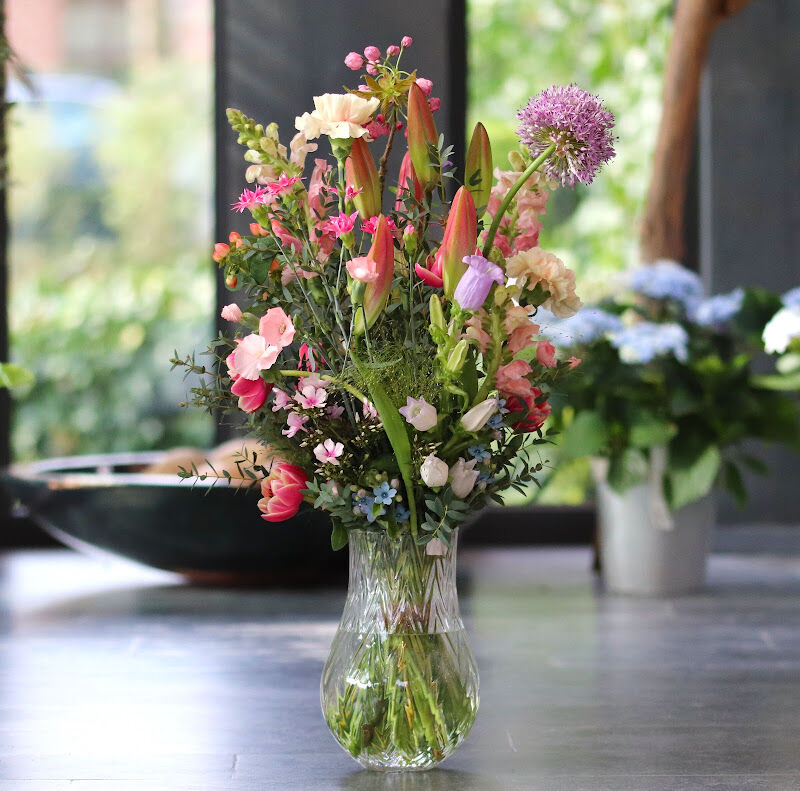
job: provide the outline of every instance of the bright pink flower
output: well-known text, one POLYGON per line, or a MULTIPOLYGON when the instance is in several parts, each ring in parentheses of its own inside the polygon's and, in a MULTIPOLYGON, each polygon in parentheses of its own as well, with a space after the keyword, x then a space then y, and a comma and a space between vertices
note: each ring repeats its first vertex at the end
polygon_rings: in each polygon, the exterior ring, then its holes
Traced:
POLYGON ((313 451, 319 462, 323 464, 328 463, 334 465, 339 465, 339 458, 343 453, 343 443, 335 441, 329 438, 317 445, 313 451))
POLYGON ((376 66, 371 63, 369 63, 366 67, 366 72, 372 76, 376 76, 378 74, 378 70, 376 66))
POLYGON ((523 413, 523 417, 510 425, 514 430, 525 432, 532 432, 540 429, 551 412, 551 408, 547 400, 537 405, 536 400, 542 396, 542 391, 536 387, 531 387, 530 393, 521 399, 513 395, 506 400, 506 408, 510 414, 523 413))
POLYGON ((285 392, 275 388, 274 393, 275 397, 273 406, 271 411, 276 412, 282 409, 287 409, 291 406, 293 402, 290 396, 285 392))
POLYGON ((573 356, 568 359, 569 366, 570 370, 575 368, 583 361, 579 358, 573 356))
POLYGON ((416 83, 420 88, 425 96, 430 96, 433 88, 433 83, 430 79, 424 78, 417 78, 416 83))
POLYGON ((243 411, 247 413, 252 413, 259 409, 264 403, 273 386, 272 384, 268 384, 260 377, 254 380, 250 380, 243 377, 238 377, 231 387, 232 394, 238 396, 238 407, 243 411))
POLYGON ((273 522, 283 521, 290 518, 296 514, 303 500, 303 491, 308 483, 307 476, 302 469, 294 465, 283 463, 276 463, 261 484, 262 499, 258 501, 258 507, 262 512, 262 519, 273 522))
POLYGON ((300 347, 298 354, 300 363, 305 365, 306 369, 312 371, 316 371, 317 367, 315 357, 319 358, 319 359, 324 365, 326 362, 323 356, 305 343, 303 343, 300 347))
POLYGON ((222 307, 221 317, 227 321, 232 322, 239 322, 242 318, 242 312, 240 307, 235 303, 231 303, 222 307))
POLYGON ((327 220, 322 226, 323 230, 329 231, 337 238, 352 231, 355 225, 358 215, 357 211, 350 215, 344 214, 340 214, 327 220))
POLYGON ((282 430, 281 433, 288 438, 294 437, 299 431, 308 432, 304 425, 308 421, 308 417, 302 416, 296 413, 290 413, 287 418, 287 428, 282 430))
POLYGON ((248 209, 252 210, 263 203, 265 198, 269 192, 268 188, 259 186, 254 190, 244 189, 237 202, 232 204, 232 208, 238 212, 241 213, 248 209))
POLYGON ((296 391, 295 400, 303 409, 313 409, 325 406, 327 398, 327 391, 323 387, 318 388, 311 385, 306 385, 296 391))
POLYGON ((275 362, 280 352, 280 347, 269 345, 261 335, 251 334, 242 339, 235 351, 235 369, 240 376, 249 380, 255 380, 260 378, 260 372, 270 368, 275 362))
POLYGON ((357 189, 351 185, 347 184, 345 192, 345 200, 349 201, 354 199, 358 195, 364 191, 363 187, 357 189))
POLYGON ((401 41, 401 45, 403 48, 407 48, 411 46, 413 42, 413 38, 410 36, 404 36, 401 41))
POLYGON ((391 130, 387 124, 375 120, 365 125, 370 139, 374 141, 381 137, 389 134, 391 130))
POLYGON ((296 183, 302 181, 302 178, 298 176, 294 176, 290 177, 287 173, 282 173, 277 181, 268 184, 266 188, 270 193, 277 196, 291 190, 296 183))
POLYGON ((351 277, 356 280, 365 283, 375 282, 379 278, 378 266, 377 262, 368 256, 364 256, 350 259, 346 265, 347 270, 351 277))
POLYGON ((418 263, 415 264, 415 271, 417 275, 424 283, 435 288, 443 288, 442 265, 441 260, 432 255, 427 258, 425 265, 418 263))
MULTIPOLYGON (((376 231, 379 218, 379 216, 374 216, 360 224, 363 232, 374 235, 376 231)), ((392 219, 387 217, 387 224, 393 235, 397 229, 396 225, 392 219)))
POLYGON ((432 97, 428 99, 428 104, 430 108, 431 112, 437 112, 441 107, 441 99, 438 97, 432 97))
POLYGON ((296 253, 302 253, 302 242, 285 229, 283 225, 276 219, 271 219, 271 227, 273 232, 284 246, 291 246, 296 253))
POLYGON ((555 356, 555 347, 548 340, 542 340, 537 343, 537 359, 542 366, 549 368, 555 367, 557 363, 555 356))
POLYGON ((324 219, 326 214, 327 193, 329 188, 326 182, 325 178, 332 168, 325 159, 315 159, 314 167, 310 178, 308 190, 308 198, 309 210, 312 217, 318 220, 324 219))
POLYGON ((317 373, 313 373, 309 376, 303 377, 302 382, 298 385, 304 387, 311 385, 315 388, 320 388, 327 389, 331 384, 331 380, 321 378, 317 373))
POLYGON ((213 252, 212 257, 215 262, 220 263, 229 254, 231 249, 229 245, 225 243, 216 243, 213 252))
POLYGON ((400 54, 400 48, 396 45, 391 45, 387 47, 387 56, 394 57, 400 54))
POLYGON ((345 65, 352 70, 356 71, 361 69, 364 64, 364 59, 358 52, 351 52, 345 57, 344 61, 345 65))
POLYGON ((496 376, 496 382, 498 390, 504 395, 517 395, 524 399, 530 395, 532 388, 531 384, 526 377, 532 372, 531 365, 520 359, 514 360, 510 363, 499 367, 496 376))
POLYGON ((282 349, 292 343, 295 333, 295 329, 290 317, 279 307, 275 307, 268 310, 266 314, 262 316, 259 322, 259 335, 265 339, 268 344, 282 349))
POLYGON ((381 52, 376 46, 372 45, 365 48, 364 53, 365 58, 370 61, 376 61, 380 60, 381 56, 381 52))

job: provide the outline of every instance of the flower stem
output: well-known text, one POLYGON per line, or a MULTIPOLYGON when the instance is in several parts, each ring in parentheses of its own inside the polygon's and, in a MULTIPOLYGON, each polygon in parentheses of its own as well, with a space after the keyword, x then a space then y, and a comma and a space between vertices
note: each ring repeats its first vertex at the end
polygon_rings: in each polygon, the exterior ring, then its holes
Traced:
POLYGON ((488 258, 501 221, 505 214, 511 202, 519 190, 535 171, 539 169, 549 157, 555 149, 555 144, 551 144, 536 158, 529 165, 510 189, 502 201, 497 211, 494 216, 485 241, 482 252, 483 256, 488 258))

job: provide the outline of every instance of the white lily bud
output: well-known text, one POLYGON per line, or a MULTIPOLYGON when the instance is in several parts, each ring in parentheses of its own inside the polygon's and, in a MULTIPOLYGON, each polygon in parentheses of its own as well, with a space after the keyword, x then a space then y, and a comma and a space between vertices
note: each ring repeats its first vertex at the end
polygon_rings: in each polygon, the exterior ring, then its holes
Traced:
POLYGON ((497 399, 493 398, 489 398, 472 408, 461 417, 461 424, 465 430, 472 432, 477 431, 483 427, 489 419, 497 410, 497 399))

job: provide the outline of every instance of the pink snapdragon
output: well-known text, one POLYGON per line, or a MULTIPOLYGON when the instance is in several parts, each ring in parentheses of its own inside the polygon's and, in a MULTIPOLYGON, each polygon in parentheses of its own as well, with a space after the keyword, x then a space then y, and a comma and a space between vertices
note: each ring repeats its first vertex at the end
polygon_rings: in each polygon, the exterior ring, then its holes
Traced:
POLYGON ((259 322, 259 335, 265 339, 270 345, 275 346, 282 349, 291 344, 295 335, 295 329, 290 317, 279 306, 268 310, 266 314, 262 316, 259 322))
POLYGON ((315 387, 313 385, 306 385, 298 389, 295 400, 303 409, 313 409, 325 406, 327 398, 327 393, 324 387, 315 387))
POLYGON ((537 343, 536 353, 538 362, 543 366, 549 368, 555 367, 557 363, 555 356, 555 348, 552 343, 546 340, 542 340, 537 343))
POLYGON ((340 214, 327 220, 322 226, 322 230, 330 232, 337 238, 352 232, 358 215, 357 211, 350 215, 344 214, 340 214))
POLYGON ((526 377, 533 371, 529 364, 522 360, 517 359, 507 364, 499 367, 496 376, 496 382, 498 390, 503 394, 517 395, 524 399, 529 396, 532 386, 526 377))
POLYGON ((231 303, 224 306, 221 311, 221 318, 230 322, 240 322, 242 318, 242 311, 239 305, 235 303, 231 303))
POLYGON ((346 264, 347 271, 353 279, 365 283, 375 282, 379 278, 378 265, 376 261, 368 256, 362 256, 349 260, 346 264))
POLYGON ((345 57, 344 61, 345 65, 350 69, 354 71, 360 70, 364 64, 364 58, 357 52, 352 51, 345 57))
POLYGON ((569 367, 571 369, 573 369, 580 365, 583 359, 573 356, 568 359, 569 367))
POLYGON ((305 425, 309 417, 302 416, 296 413, 290 413, 287 418, 287 428, 282 430, 281 433, 288 438, 292 438, 300 431, 307 432, 305 425))
POLYGON ((335 441, 329 438, 317 445, 313 450, 314 454, 320 463, 325 464, 340 465, 339 459, 343 454, 343 443, 335 441))

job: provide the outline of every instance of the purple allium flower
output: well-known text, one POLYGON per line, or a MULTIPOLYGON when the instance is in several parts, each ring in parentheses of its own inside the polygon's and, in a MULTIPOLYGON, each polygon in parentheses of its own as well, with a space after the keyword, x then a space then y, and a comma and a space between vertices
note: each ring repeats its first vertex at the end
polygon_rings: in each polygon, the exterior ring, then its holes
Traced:
POLYGON ((492 282, 504 283, 504 274, 501 268, 480 255, 470 255, 463 258, 463 262, 467 264, 468 268, 459 281, 453 295, 455 300, 462 309, 470 311, 477 311, 482 307, 488 295, 492 282))
POLYGON ((544 173, 550 179, 572 186, 578 181, 590 184, 601 165, 611 160, 615 154, 613 144, 614 115, 605 109, 599 97, 589 94, 573 84, 568 86, 553 86, 532 98, 518 114, 520 122, 517 133, 534 158, 543 153, 551 144, 555 144, 555 150, 544 165, 544 173))

